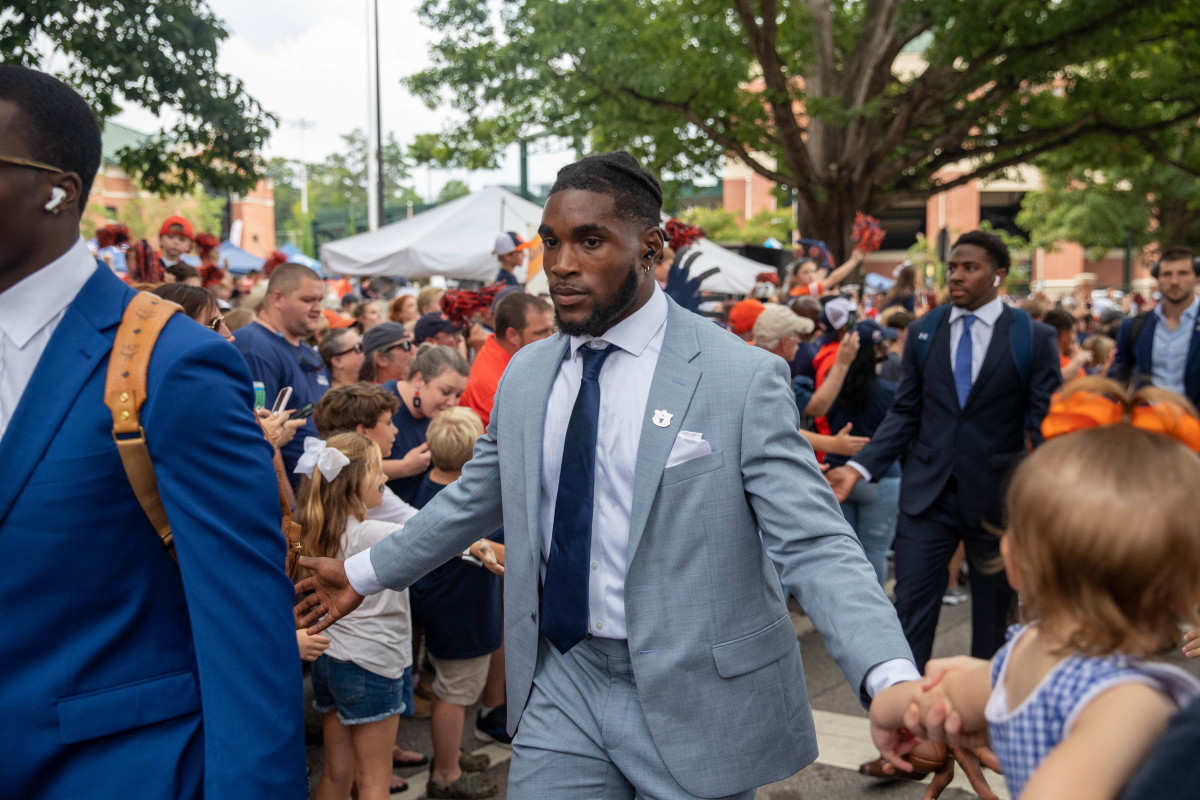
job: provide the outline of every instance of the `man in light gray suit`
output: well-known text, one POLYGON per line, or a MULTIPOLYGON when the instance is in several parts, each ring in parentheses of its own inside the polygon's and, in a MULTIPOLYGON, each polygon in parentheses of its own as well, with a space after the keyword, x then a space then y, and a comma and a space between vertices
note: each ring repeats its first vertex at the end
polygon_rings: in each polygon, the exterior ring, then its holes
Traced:
POLYGON ((798 645, 779 582, 800 601, 863 704, 887 685, 918 677, 896 618, 799 429, 786 363, 674 304, 656 285, 652 270, 664 247, 659 184, 624 152, 589 157, 560 171, 539 227, 560 334, 516 353, 501 381, 490 426, 460 478, 395 535, 344 563, 323 559, 301 560, 318 574, 299 585, 314 592, 299 604, 314 632, 353 609, 366 592, 405 587, 503 523, 506 534, 505 632, 509 727, 515 734, 508 787, 513 798, 750 798, 757 786, 788 777, 818 754, 798 645))

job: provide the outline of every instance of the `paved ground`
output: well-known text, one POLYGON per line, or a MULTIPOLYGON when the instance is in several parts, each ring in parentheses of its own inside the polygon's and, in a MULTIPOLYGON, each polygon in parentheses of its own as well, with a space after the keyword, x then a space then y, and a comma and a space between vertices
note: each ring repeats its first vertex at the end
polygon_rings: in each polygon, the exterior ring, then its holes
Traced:
MULTIPOLYGON (((866 715, 806 617, 794 609, 793 618, 801 644, 808 690, 814 712, 820 755, 816 763, 785 780, 759 789, 757 800, 920 800, 926 786, 908 781, 881 781, 857 774, 857 765, 878 755, 869 742, 866 715)), ((944 605, 933 652, 935 657, 966 653, 969 648, 969 603, 951 607, 944 605)), ((472 722, 468 723, 464 736, 464 748, 489 754, 494 764, 485 774, 501 788, 496 798, 506 798, 509 749, 475 741, 472 722)), ((401 719, 397 740, 403 747, 430 754, 429 722, 401 719)), ((423 797, 428 774, 425 768, 397 771, 409 780, 410 790, 393 795, 394 800, 416 800, 423 797)), ((965 800, 976 797, 960 774, 942 796, 945 800, 965 800)), ((316 744, 308 747, 313 787, 321 769, 321 747, 316 744)), ((993 790, 1004 800, 1008 798, 1001 777, 986 772, 993 790)), ((1200 677, 1200 663, 1189 663, 1178 655, 1169 658, 1200 677)), ((474 720, 474 709, 470 709, 469 720, 474 720)))

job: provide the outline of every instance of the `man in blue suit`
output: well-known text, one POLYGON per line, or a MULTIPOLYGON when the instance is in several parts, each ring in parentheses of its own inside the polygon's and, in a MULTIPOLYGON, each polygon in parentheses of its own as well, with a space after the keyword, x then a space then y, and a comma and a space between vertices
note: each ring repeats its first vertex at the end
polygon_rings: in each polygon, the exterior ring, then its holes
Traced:
POLYGON ((300 586, 316 590, 302 605, 327 624, 382 587, 402 588, 503 523, 506 531, 505 632, 509 726, 514 735, 509 792, 521 798, 750 798, 757 786, 789 776, 816 758, 816 743, 796 637, 779 583, 799 599, 862 702, 916 672, 893 612, 802 437, 786 361, 747 344, 669 300, 655 282, 652 270, 664 247, 659 183, 624 152, 589 157, 560 171, 539 227, 560 334, 518 351, 500 383, 490 424, 461 477, 396 534, 350 561, 306 560, 319 574, 300 586))
POLYGON ((846 465, 830 471, 829 479, 839 499, 847 496, 859 479, 882 476, 894 461, 904 458, 894 553, 896 610, 920 670, 929 659, 950 560, 960 540, 966 545, 972 600, 972 656, 989 659, 1003 642, 1013 594, 998 564, 998 539, 986 526, 1002 526, 1004 487, 1013 467, 1026 454, 1030 441, 1040 441, 1040 427, 1052 393, 1061 384, 1054 330, 1003 304, 997 293, 1011 262, 1004 242, 992 233, 974 231, 961 235, 950 253, 947 278, 952 308, 933 312, 909 331, 903 356, 901 377, 891 409, 868 444, 846 465))
POLYGON ((0 64, 0 465, 0 543, 10 564, 0 579, 0 603, 8 610, 0 643, 3 774, 1 795, 17 798, 303 798, 305 790, 301 683, 271 450, 252 417, 251 380, 237 352, 217 334, 176 313, 163 330, 149 362, 146 402, 140 416, 179 559, 173 562, 132 491, 113 440, 111 415, 104 402, 106 374, 116 331, 134 292, 92 258, 79 233, 80 216, 100 160, 100 128, 83 98, 55 78, 23 67, 0 64))
POLYGON ((1114 357, 1108 373, 1110 377, 1138 388, 1148 384, 1173 391, 1189 398, 1193 404, 1200 404, 1200 325, 1197 318, 1196 288, 1200 278, 1200 262, 1193 251, 1182 246, 1166 249, 1151 271, 1158 282, 1161 301, 1154 310, 1124 321, 1118 331, 1114 357))

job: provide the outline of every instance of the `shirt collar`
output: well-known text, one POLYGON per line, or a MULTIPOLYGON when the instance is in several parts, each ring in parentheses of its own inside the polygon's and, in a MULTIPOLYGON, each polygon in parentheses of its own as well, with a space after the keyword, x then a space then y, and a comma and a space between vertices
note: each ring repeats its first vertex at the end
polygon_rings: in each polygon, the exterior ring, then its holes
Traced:
POLYGON ((0 294, 0 330, 19 348, 24 348, 27 343, 69 305, 99 267, 82 237, 66 253, 0 294))
POLYGON ((952 308, 950 319, 951 324, 961 317, 968 315, 972 315, 989 327, 993 327, 1005 308, 1002 299, 998 296, 973 311, 956 306, 952 308))
POLYGON ((645 305, 598 337, 586 336, 571 336, 568 357, 574 358, 579 348, 592 341, 601 340, 639 357, 643 351, 667 319, 668 307, 665 295, 656 285, 651 297, 645 305))
MULTIPOLYGON (((1181 314, 1181 322, 1186 323, 1189 325, 1193 323, 1197 317, 1198 303, 1194 296, 1192 301, 1186 309, 1181 314)), ((1154 312, 1160 321, 1165 321, 1165 315, 1162 309, 1162 304, 1161 302, 1155 307, 1154 312)))

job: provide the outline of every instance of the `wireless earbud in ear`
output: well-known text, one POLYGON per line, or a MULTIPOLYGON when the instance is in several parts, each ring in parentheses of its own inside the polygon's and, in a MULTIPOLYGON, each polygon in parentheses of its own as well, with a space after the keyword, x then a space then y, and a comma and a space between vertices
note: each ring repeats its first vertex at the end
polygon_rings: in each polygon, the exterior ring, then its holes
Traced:
POLYGON ((66 194, 65 190, 57 186, 51 187, 51 198, 44 206, 44 210, 57 214, 58 208, 65 198, 66 194))
POLYGON ((1001 280, 1000 276, 996 276, 994 279, 994 284, 993 282, 994 287, 999 287, 1001 284, 1001 280))
POLYGON ((652 259, 656 256, 656 251, 652 248, 648 248, 644 257, 648 259, 652 259))

